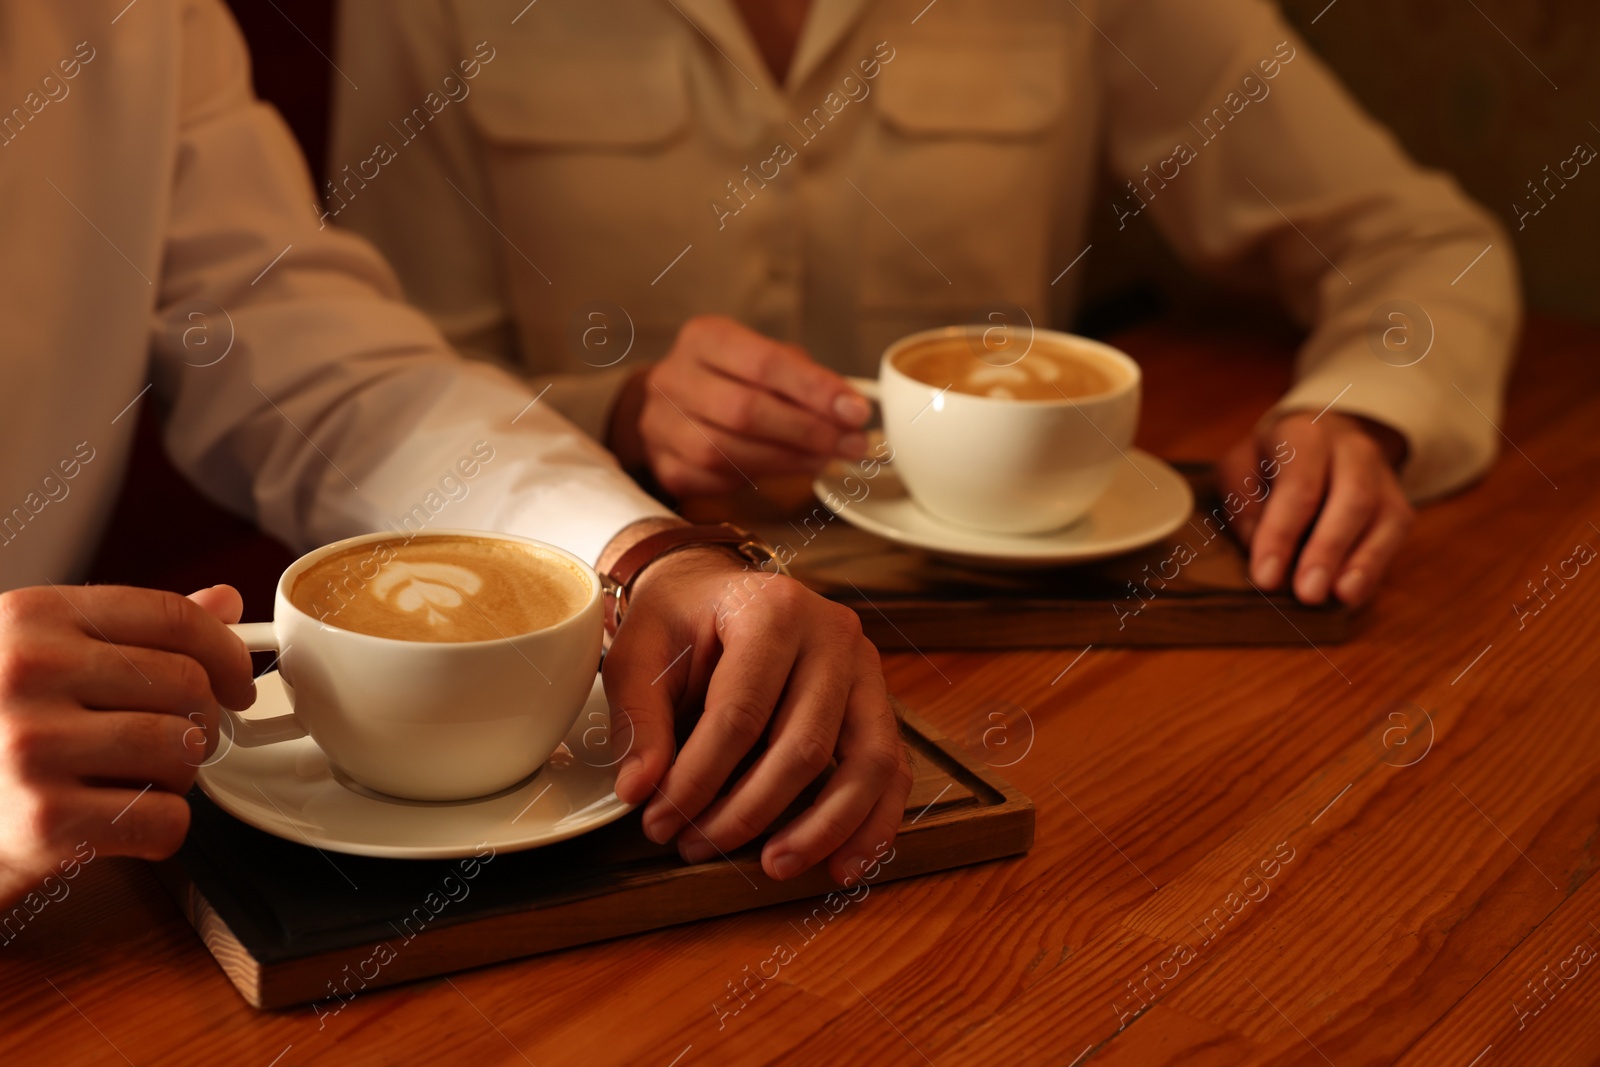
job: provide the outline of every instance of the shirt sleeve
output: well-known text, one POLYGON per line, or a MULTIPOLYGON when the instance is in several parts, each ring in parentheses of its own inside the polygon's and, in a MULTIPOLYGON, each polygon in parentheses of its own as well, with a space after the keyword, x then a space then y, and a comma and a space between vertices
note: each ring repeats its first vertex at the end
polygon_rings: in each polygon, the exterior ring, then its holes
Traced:
POLYGON ((1368 417, 1401 431, 1410 448, 1400 479, 1413 500, 1449 493, 1479 476, 1496 456, 1502 396, 1521 313, 1511 240, 1499 224, 1443 174, 1422 169, 1408 159, 1391 134, 1363 113, 1330 71, 1268 4, 1257 0, 1105 0, 1095 11, 1109 158, 1122 184, 1112 210, 1123 227, 1144 212, 1190 263, 1245 286, 1274 290, 1310 332, 1296 359, 1295 383, 1264 420, 1295 410, 1335 410, 1368 417))
POLYGON ((166 445, 176 465, 208 494, 299 549, 376 529, 495 529, 546 540, 593 560, 618 529, 639 518, 664 512, 620 471, 609 454, 503 370, 457 358, 426 317, 401 302, 398 284, 381 258, 363 240, 324 225, 303 160, 279 116, 251 96, 245 44, 220 2, 196 0, 185 11, 182 105, 157 315, 152 327, 156 386, 167 406, 166 445))
POLYGON ((535 262, 491 221, 498 214, 478 142, 461 103, 471 94, 481 55, 494 56, 494 43, 462 40, 445 4, 429 0, 341 0, 338 11, 338 39, 348 44, 338 58, 349 80, 335 79, 329 170, 331 218, 371 241, 396 269, 409 300, 429 315, 453 346, 468 357, 491 362, 525 378, 532 389, 595 440, 605 441, 612 409, 634 366, 591 373, 546 373, 520 345, 504 259, 509 256, 535 262), (443 111, 413 139, 409 128, 395 127, 417 107, 426 107, 429 97, 443 111), (391 156, 371 182, 354 180, 379 169, 365 163, 380 152, 387 145, 391 156))

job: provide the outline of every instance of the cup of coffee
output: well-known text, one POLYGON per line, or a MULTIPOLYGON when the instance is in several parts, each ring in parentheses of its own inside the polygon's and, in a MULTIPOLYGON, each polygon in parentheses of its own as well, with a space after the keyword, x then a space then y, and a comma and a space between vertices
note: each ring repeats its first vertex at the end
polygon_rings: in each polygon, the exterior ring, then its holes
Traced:
POLYGON ((499 791, 534 773, 551 756, 575 722, 593 686, 602 642, 601 586, 595 572, 578 557, 551 545, 510 535, 462 530, 407 536, 382 533, 349 538, 307 553, 285 570, 276 587, 273 622, 232 626, 252 651, 279 650, 278 668, 293 706, 292 714, 254 720, 226 712, 234 743, 250 747, 310 735, 337 769, 359 784, 395 797, 434 801, 466 799, 499 791))
POLYGON ((878 381, 851 379, 853 386, 880 403, 895 470, 913 500, 933 517, 961 527, 1002 534, 1036 534, 1060 529, 1081 518, 1105 492, 1136 431, 1142 378, 1138 363, 1120 351, 1095 341, 1055 331, 1035 330, 1019 355, 1016 344, 987 348, 988 329, 975 324, 922 331, 897 341, 883 353, 878 381))

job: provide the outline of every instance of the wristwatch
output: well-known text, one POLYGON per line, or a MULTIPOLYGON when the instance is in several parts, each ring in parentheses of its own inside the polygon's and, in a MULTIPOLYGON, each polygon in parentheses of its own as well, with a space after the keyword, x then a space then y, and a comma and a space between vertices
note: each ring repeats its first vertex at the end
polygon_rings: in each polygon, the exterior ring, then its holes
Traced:
POLYGON ((674 552, 689 548, 705 546, 724 546, 747 560, 749 564, 772 573, 789 574, 773 546, 754 534, 730 523, 712 525, 690 525, 674 526, 646 536, 627 549, 608 570, 599 575, 604 599, 604 621, 606 632, 614 637, 620 625, 633 587, 642 572, 653 563, 674 552))

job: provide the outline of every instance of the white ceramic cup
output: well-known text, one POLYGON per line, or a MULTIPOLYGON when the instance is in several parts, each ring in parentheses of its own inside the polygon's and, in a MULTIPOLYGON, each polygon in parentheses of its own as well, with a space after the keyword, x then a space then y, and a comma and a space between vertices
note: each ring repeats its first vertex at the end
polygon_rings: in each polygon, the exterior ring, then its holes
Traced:
POLYGON ((574 724, 592 689, 602 644, 601 585, 591 566, 556 546, 510 535, 466 530, 438 530, 422 536, 447 535, 506 542, 543 553, 575 568, 589 584, 590 598, 578 611, 550 627, 501 639, 469 642, 422 642, 372 636, 328 625, 294 606, 289 595, 297 577, 318 559, 354 546, 398 539, 393 532, 352 537, 310 552, 285 569, 276 587, 273 622, 231 626, 252 651, 279 651, 278 668, 294 710, 288 715, 252 719, 224 710, 232 744, 253 747, 310 735, 332 763, 357 783, 391 796, 428 801, 458 800, 491 794, 528 777, 548 760, 574 724))
POLYGON ((1002 534, 1038 534, 1062 528, 1082 517, 1104 493, 1135 435, 1140 407, 1141 371, 1136 361, 1109 345, 1057 331, 1035 330, 1024 361, 1045 347, 1104 369, 1114 384, 1108 392, 1083 397, 1036 400, 997 398, 962 393, 910 377, 895 364, 898 355, 931 341, 965 338, 981 351, 986 327, 976 325, 946 327, 916 333, 895 342, 883 353, 878 380, 850 378, 852 386, 881 405, 885 434, 892 448, 894 469, 914 501, 935 518, 962 527, 1002 534))

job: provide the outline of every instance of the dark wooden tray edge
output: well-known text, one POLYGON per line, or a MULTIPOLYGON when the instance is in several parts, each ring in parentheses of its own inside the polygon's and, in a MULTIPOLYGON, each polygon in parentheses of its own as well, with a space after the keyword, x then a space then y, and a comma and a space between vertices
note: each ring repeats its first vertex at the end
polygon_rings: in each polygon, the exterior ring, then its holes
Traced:
MULTIPOLYGON (((364 966, 373 960, 376 944, 344 948, 262 966, 246 949, 217 908, 208 901, 199 886, 211 880, 209 871, 189 872, 177 857, 156 865, 158 877, 244 1000, 259 1009, 281 1008, 314 1000, 303 994, 309 983, 327 981, 326 1010, 336 1009, 334 985, 350 994, 752 909, 839 892, 825 872, 817 871, 788 882, 773 882, 761 871, 758 848, 748 847, 723 862, 679 868, 652 882, 544 909, 503 912, 426 930, 407 941, 397 935, 389 950, 392 957, 368 980, 364 966), (697 879, 697 890, 692 907, 679 899, 675 883, 688 876, 697 879), (751 891, 763 894, 759 904, 747 900, 751 891), (597 937, 591 928, 603 922, 606 932, 597 937), (629 917, 619 926, 618 910, 629 917)), ((976 814, 970 805, 921 815, 909 813, 896 842, 893 859, 881 866, 876 885, 1027 852, 1034 840, 1033 802, 990 769, 976 764, 930 723, 902 708, 908 742, 979 796, 982 805, 976 814)))

